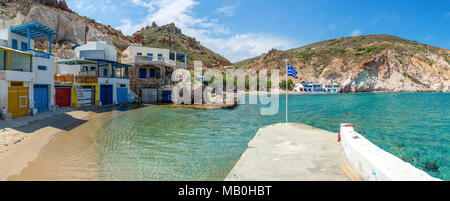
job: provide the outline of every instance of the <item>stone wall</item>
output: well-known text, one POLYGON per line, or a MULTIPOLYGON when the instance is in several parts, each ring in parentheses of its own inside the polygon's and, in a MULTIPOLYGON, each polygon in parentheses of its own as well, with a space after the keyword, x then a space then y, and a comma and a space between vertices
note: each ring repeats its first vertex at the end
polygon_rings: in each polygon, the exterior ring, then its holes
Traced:
POLYGON ((130 68, 130 88, 139 98, 140 99, 142 97, 141 90, 145 88, 151 88, 156 89, 160 88, 163 81, 165 77, 165 73, 166 69, 164 66, 154 66, 146 65, 132 64, 130 68), (157 69, 157 73, 159 73, 159 78, 140 78, 139 73, 139 68, 144 67, 149 68, 147 67, 155 68, 157 69))

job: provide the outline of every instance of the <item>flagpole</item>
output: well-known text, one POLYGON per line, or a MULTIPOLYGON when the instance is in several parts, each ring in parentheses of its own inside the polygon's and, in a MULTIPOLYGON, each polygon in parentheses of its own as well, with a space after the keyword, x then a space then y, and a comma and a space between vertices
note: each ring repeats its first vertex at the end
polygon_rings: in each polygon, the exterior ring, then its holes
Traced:
POLYGON ((288 124, 288 58, 287 56, 286 63, 286 124, 288 124))

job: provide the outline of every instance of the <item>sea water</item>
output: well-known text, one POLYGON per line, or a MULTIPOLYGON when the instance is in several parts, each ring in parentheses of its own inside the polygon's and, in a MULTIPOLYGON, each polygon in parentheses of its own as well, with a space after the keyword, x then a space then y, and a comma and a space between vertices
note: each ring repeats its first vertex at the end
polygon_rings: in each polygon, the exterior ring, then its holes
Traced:
MULTIPOLYGON (((151 106, 139 108, 121 108, 105 113, 74 129, 60 133, 44 148, 37 160, 31 162, 21 174, 10 178, 12 180, 223 180, 239 159, 260 127, 285 122, 285 96, 280 96, 279 112, 272 116, 264 116, 260 114, 260 108, 268 106, 244 104, 232 109, 200 110, 185 108, 170 108, 166 106, 151 106)), ((376 132, 356 129, 359 133, 381 148, 435 177, 445 180, 450 180, 450 162, 449 158, 450 144, 450 93, 368 93, 357 94, 289 95, 289 121, 309 125, 337 133, 341 123, 350 123, 376 132)))
MULTIPOLYGON (((285 122, 285 96, 280 96, 280 109, 278 114, 271 116, 260 116, 260 110, 263 105, 240 105, 233 109, 207 110, 199 110, 183 108, 168 108, 164 106, 152 106, 126 112, 107 122, 95 140, 99 154, 98 167, 100 180, 223 180, 245 150, 259 128, 264 126, 285 122)), ((368 93, 364 94, 303 95, 289 95, 289 122, 306 124, 337 133, 341 123, 350 123, 377 132, 391 134, 387 135, 361 130, 357 131, 381 148, 436 177, 446 180, 450 180, 450 162, 449 158, 450 144, 450 93, 368 93), (389 135, 395 135, 414 139, 399 138, 389 135), (424 141, 420 139, 437 141, 424 141)))

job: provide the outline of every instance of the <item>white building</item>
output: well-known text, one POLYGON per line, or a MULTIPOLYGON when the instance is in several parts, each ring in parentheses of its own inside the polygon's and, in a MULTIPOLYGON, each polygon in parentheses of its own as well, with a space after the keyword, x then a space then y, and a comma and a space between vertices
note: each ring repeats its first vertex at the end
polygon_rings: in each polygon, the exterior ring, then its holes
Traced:
POLYGON ((0 66, 0 107, 8 109, 8 112, 13 118, 27 115, 31 112, 35 113, 47 111, 54 108, 55 103, 54 74, 54 57, 51 50, 52 37, 58 33, 45 25, 35 22, 28 23, 16 26, 0 31, 1 59, 0 66), (39 51, 34 49, 34 42, 36 38, 48 37, 50 46, 48 51, 39 51))
MULTIPOLYGON (((103 41, 97 41, 95 42, 89 42, 85 45, 75 48, 75 53, 76 57, 71 59, 59 59, 57 62, 57 71, 56 75, 58 82, 58 88, 70 88, 67 83, 59 82, 58 77, 71 75, 75 78, 69 81, 72 85, 72 93, 71 106, 78 107, 85 105, 108 105, 126 103, 130 102, 129 97, 133 95, 130 89, 129 70, 129 66, 121 63, 117 62, 117 53, 114 46, 110 45, 103 41)), ((61 89, 61 93, 69 93, 61 89)), ((67 105, 66 101, 64 104, 67 105)))
POLYGON ((128 47, 128 48, 124 50, 122 56, 122 60, 124 61, 128 60, 128 62, 132 63, 141 59, 155 63, 161 63, 164 65, 170 66, 176 68, 186 68, 186 64, 188 55, 175 52, 168 49, 145 47, 141 45, 132 45, 128 47))
POLYGON ((318 93, 316 92, 325 93, 338 93, 340 90, 340 85, 331 82, 327 84, 320 84, 312 82, 302 82, 300 85, 300 83, 295 85, 294 90, 294 91, 299 92, 307 92, 318 93))

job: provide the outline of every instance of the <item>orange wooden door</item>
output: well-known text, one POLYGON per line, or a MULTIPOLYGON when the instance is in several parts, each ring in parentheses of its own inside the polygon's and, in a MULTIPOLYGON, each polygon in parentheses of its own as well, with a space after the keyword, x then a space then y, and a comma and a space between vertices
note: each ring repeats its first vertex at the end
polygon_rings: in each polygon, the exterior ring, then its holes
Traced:
POLYGON ((18 87, 14 86, 8 88, 8 112, 10 112, 11 113, 13 118, 24 116, 28 115, 29 109, 29 92, 27 87, 18 87))

